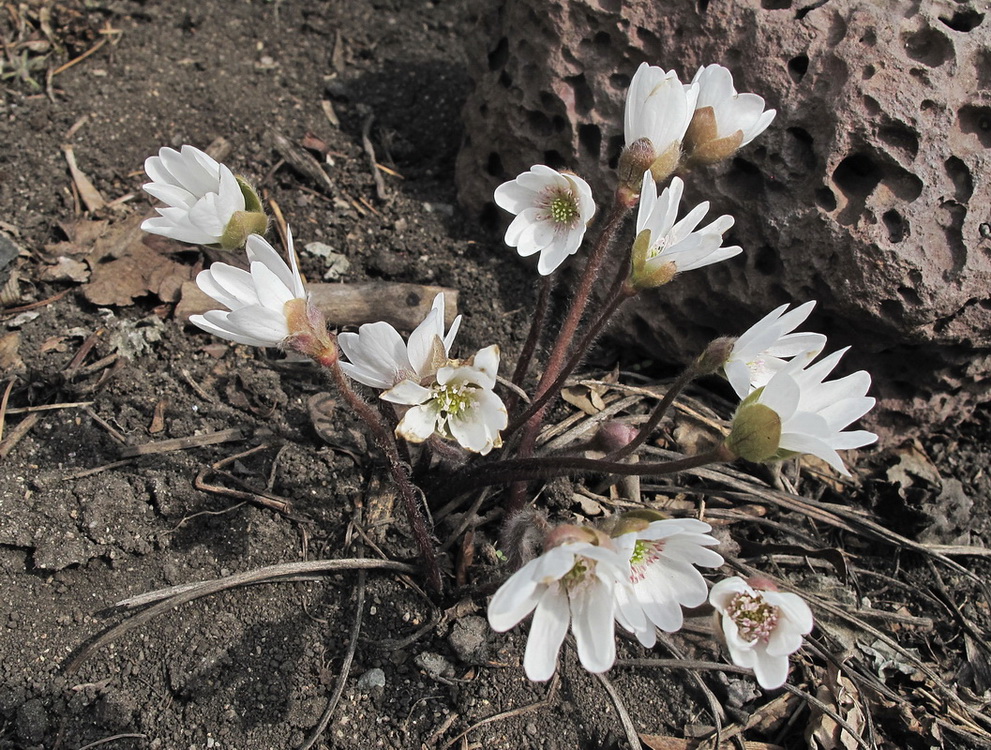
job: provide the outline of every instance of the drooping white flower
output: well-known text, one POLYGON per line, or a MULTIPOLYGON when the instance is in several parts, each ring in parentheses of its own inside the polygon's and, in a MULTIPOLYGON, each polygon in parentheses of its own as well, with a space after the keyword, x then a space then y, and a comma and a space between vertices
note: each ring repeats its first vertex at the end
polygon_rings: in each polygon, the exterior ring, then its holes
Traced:
POLYGON ((645 528, 619 535, 613 541, 618 552, 628 560, 631 568, 630 587, 617 587, 617 622, 636 636, 644 647, 652 647, 656 641, 656 627, 667 632, 675 632, 683 626, 682 607, 695 607, 705 603, 709 590, 704 578, 694 566, 715 568, 723 564, 723 558, 709 547, 717 545, 719 541, 708 534, 713 529, 709 524, 693 519, 666 519, 650 522, 645 528))
POLYGON ((489 604, 488 617, 491 627, 500 633, 510 629, 534 611, 524 658, 524 669, 531 680, 546 681, 555 671, 559 650, 570 625, 575 637, 580 662, 589 672, 600 673, 609 669, 615 661, 614 616, 616 604, 615 590, 628 584, 629 568, 625 561, 615 550, 583 541, 572 541, 552 547, 514 573, 498 590, 489 604))
POLYGON ((624 117, 624 132, 627 149, 639 149, 644 141, 649 144, 648 156, 638 157, 640 166, 651 171, 654 179, 660 181, 666 179, 677 166, 681 153, 681 144, 695 111, 698 91, 694 84, 683 85, 674 70, 665 71, 661 68, 642 63, 634 75, 627 93, 624 117))
POLYGON ((730 215, 723 215, 701 229, 695 230, 709 209, 709 202, 702 202, 678 222, 677 215, 684 187, 683 181, 677 176, 658 196, 650 172, 644 172, 637 219, 637 236, 634 246, 632 261, 631 282, 638 289, 647 288, 667 283, 677 273, 695 269, 731 258, 743 251, 739 246, 721 247, 723 233, 733 226, 734 220, 730 215))
POLYGON ((306 294, 296 263, 291 232, 288 232, 288 250, 291 266, 286 264, 272 246, 260 235, 254 234, 247 239, 246 249, 250 267, 248 271, 220 262, 214 263, 207 269, 199 273, 196 280, 199 288, 229 310, 211 310, 201 315, 190 315, 190 322, 204 330, 224 339, 251 346, 274 347, 281 346, 291 333, 287 315, 287 303, 297 299, 305 304, 306 294))
POLYGON ((809 366, 799 357, 773 375, 765 386, 756 390, 744 399, 737 411, 725 445, 737 455, 758 462, 778 460, 795 454, 810 454, 819 457, 843 475, 850 475, 837 451, 858 448, 875 442, 878 436, 865 430, 843 430, 866 413, 875 405, 875 399, 866 395, 871 383, 870 375, 863 370, 833 381, 824 381, 848 349, 842 349, 809 366))
POLYGON ((461 324, 461 315, 456 317, 449 331, 445 334, 445 302, 443 293, 435 297, 430 311, 405 342, 393 326, 385 322, 377 322, 360 326, 358 333, 346 332, 338 334, 338 342, 349 362, 341 361, 341 367, 348 376, 363 384, 374 388, 387 389, 408 378, 419 383, 436 372, 438 368, 447 362, 452 344, 461 324))
POLYGON ((163 146, 158 155, 146 159, 144 167, 152 182, 143 185, 144 190, 168 206, 156 209, 160 216, 147 219, 141 225, 143 230, 193 244, 219 244, 229 249, 240 247, 251 233, 264 233, 266 221, 260 202, 249 186, 235 177, 229 168, 193 146, 185 145, 178 151, 163 146))
POLYGON ((698 95, 691 124, 685 138, 686 149, 692 159, 701 163, 711 163, 725 158, 741 147, 748 144, 768 127, 776 114, 775 110, 764 110, 765 103, 762 97, 750 93, 738 94, 733 84, 732 75, 728 69, 718 64, 713 64, 699 69, 692 82, 698 87, 698 95))
POLYGON ((786 360, 800 359, 806 363, 811 362, 821 353, 826 343, 826 336, 816 333, 793 333, 795 329, 807 319, 815 305, 815 301, 810 301, 786 313, 788 305, 783 305, 768 314, 734 341, 729 357, 724 364, 725 375, 739 397, 744 398, 755 389, 766 385, 772 376, 786 365, 786 360))
POLYGON ((419 443, 436 434, 445 439, 453 439, 466 449, 484 455, 503 444, 500 433, 508 424, 508 413, 500 397, 494 393, 499 362, 499 347, 494 345, 478 351, 466 364, 442 366, 436 371, 436 382, 425 386, 412 380, 403 380, 381 395, 382 399, 393 403, 411 406, 396 428, 396 434, 410 442, 419 443))
POLYGON ((539 252, 538 271, 541 275, 548 275, 558 268, 564 260, 579 249, 587 227, 594 215, 596 208, 589 186, 586 181, 574 174, 560 172, 543 165, 534 165, 530 170, 496 188, 494 198, 497 205, 516 216, 504 235, 506 244, 517 249, 520 256, 527 257, 539 252))
POLYGON ((811 632, 814 623, 812 613, 806 602, 796 594, 766 589, 770 582, 749 584, 740 577, 731 577, 715 584, 709 595, 709 601, 719 614, 722 632, 733 663, 739 666, 753 669, 759 684, 766 689, 775 689, 784 684, 787 678, 789 656, 801 647, 804 636, 811 632))

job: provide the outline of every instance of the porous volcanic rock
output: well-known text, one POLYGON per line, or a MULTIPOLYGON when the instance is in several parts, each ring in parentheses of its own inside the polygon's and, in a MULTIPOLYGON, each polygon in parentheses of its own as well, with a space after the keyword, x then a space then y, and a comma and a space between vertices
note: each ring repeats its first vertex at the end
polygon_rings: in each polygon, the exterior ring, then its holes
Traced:
POLYGON ((622 110, 631 74, 642 60, 676 71, 688 81, 700 65, 719 62, 732 70, 738 90, 760 94, 779 112, 771 128, 728 162, 687 175, 686 205, 712 200, 712 216, 729 212, 738 222, 727 238, 745 253, 729 262, 684 274, 667 287, 629 303, 613 332, 664 358, 685 358, 699 351, 713 335, 737 333, 778 304, 816 299, 820 304, 809 325, 830 335, 830 348, 853 344, 847 365, 871 370, 881 402, 876 424, 909 432, 960 417, 991 397, 991 186, 991 19, 984 2, 864 2, 857 0, 728 0, 671 3, 646 0, 504 0, 482 17, 472 73, 476 86, 465 107, 466 142, 458 162, 459 194, 467 207, 493 216, 492 189, 537 162, 572 168, 592 183, 600 206, 608 203, 616 160, 623 143, 622 110))

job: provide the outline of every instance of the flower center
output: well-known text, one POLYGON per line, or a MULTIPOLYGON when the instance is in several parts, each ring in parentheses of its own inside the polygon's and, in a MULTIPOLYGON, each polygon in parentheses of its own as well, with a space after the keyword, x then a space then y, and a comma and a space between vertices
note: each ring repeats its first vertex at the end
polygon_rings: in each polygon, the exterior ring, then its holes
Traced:
POLYGON ((655 258, 661 254, 667 245, 668 236, 663 237, 656 243, 651 244, 647 252, 647 260, 655 258))
POLYGON ((660 554, 664 547, 664 540, 653 541, 643 540, 638 540, 635 544, 630 560, 631 570, 630 580, 634 583, 641 581, 645 576, 646 569, 653 563, 659 559, 660 554))
POLYGON ((756 593, 742 592, 734 596, 726 608, 726 613, 737 626, 740 636, 744 641, 753 642, 759 639, 766 642, 776 627, 779 617, 779 609, 765 601, 761 595, 756 593))
POLYGON ((444 386, 439 389, 436 397, 441 413, 450 417, 455 417, 475 407, 474 389, 461 382, 461 384, 444 386))
POLYGON ((570 592, 582 584, 588 579, 595 568, 595 561, 582 557, 577 557, 571 570, 560 579, 561 584, 570 592))
POLYGON ((558 227, 571 230, 580 218, 580 212, 577 200, 571 191, 561 188, 552 188, 544 197, 542 202, 546 213, 546 219, 558 227))

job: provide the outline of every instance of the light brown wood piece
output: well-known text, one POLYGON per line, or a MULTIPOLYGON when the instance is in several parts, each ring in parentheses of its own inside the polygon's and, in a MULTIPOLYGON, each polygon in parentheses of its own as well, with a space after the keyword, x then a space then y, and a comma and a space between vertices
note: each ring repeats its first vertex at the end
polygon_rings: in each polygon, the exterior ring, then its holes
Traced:
MULTIPOLYGON (((385 282, 363 282, 347 284, 316 283, 306 285, 312 300, 325 315, 331 327, 351 326, 378 321, 388 322, 401 331, 412 331, 428 314, 435 296, 442 292, 445 296, 446 325, 450 325, 457 313, 458 290, 438 286, 385 282)), ((181 299, 175 310, 176 318, 185 323, 191 314, 200 314, 221 306, 200 290, 194 282, 183 283, 181 299)))

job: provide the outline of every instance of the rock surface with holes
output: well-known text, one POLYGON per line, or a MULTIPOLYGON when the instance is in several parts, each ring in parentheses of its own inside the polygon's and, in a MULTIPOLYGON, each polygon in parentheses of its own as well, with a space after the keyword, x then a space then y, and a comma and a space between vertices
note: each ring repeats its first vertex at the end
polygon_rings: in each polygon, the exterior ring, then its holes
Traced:
POLYGON ((481 54, 472 72, 477 85, 465 108, 466 142, 458 162, 461 198, 470 209, 492 213, 491 189, 537 162, 572 168, 591 181, 600 207, 609 202, 614 164, 623 142, 621 113, 631 73, 642 60, 676 71, 688 81, 700 65, 717 62, 732 69, 738 90, 760 94, 779 112, 770 129, 728 162, 687 176, 687 204, 711 199, 714 213, 731 213, 738 221, 728 238, 745 249, 734 261, 685 274, 663 290, 628 304, 620 334, 665 357, 686 357, 698 352, 713 335, 738 333, 778 304, 816 299, 821 303, 809 324, 831 335, 831 348, 852 343, 850 364, 873 372, 880 427, 911 431, 963 415, 991 396, 991 184, 991 23, 984 3, 952 2, 870 4, 854 0, 742 0, 672 4, 643 0, 503 0, 479 25, 481 54))

